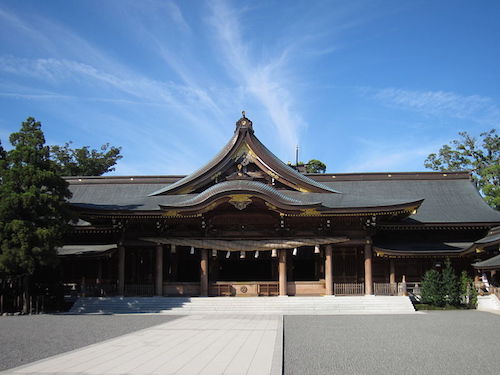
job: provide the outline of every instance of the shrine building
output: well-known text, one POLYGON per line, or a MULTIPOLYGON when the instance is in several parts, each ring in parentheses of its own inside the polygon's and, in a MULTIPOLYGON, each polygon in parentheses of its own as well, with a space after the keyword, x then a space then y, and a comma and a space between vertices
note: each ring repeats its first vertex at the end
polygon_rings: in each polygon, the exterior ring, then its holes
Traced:
POLYGON ((472 275, 474 270, 471 264, 487 258, 489 251, 497 251, 499 238, 487 233, 500 223, 500 213, 489 207, 482 199, 468 172, 423 172, 312 174, 302 173, 281 161, 258 140, 252 122, 244 116, 237 121, 233 136, 222 150, 203 167, 187 176, 123 176, 67 177, 73 195, 69 203, 79 219, 65 239, 65 245, 59 249, 62 277, 65 283, 71 283, 85 296, 241 296, 308 295, 400 295, 402 285, 406 288, 417 286, 426 270, 440 267, 448 257, 457 271, 466 270, 472 275))

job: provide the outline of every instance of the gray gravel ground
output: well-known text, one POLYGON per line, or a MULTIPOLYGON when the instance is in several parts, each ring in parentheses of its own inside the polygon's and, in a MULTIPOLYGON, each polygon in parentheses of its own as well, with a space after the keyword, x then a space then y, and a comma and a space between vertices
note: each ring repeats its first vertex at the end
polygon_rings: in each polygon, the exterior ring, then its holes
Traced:
POLYGON ((179 318, 175 316, 155 315, 34 315, 32 316, 14 316, 0 317, 0 371, 18 366, 57 354, 149 327, 179 318))
POLYGON ((434 311, 423 314, 413 315, 372 316, 285 316, 285 330, 284 375, 335 374, 406 374, 479 374, 484 375, 499 374, 498 352, 500 333, 500 315, 474 311, 434 311))

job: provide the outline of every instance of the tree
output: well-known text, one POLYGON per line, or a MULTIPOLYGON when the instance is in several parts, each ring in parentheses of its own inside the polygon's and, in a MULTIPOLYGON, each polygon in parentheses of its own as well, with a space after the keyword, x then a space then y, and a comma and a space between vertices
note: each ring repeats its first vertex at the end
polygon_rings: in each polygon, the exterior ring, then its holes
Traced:
POLYGON ((422 303, 430 304, 437 306, 444 306, 444 297, 442 285, 441 274, 433 269, 426 272, 422 280, 421 295, 422 299, 422 303))
POLYGON ((68 189, 68 183, 59 176, 56 165, 50 158, 49 147, 45 145, 45 140, 40 123, 31 117, 22 123, 20 131, 10 135, 10 142, 13 148, 6 153, 5 168, 2 172, 2 178, 0 186, 1 199, 0 204, 0 272, 12 275, 32 275, 38 267, 53 264, 56 260, 56 247, 61 245, 62 237, 71 216, 66 201, 71 195, 68 189))
POLYGON ((306 169, 307 173, 325 173, 326 171, 326 165, 322 162, 316 159, 311 159, 306 165, 306 169))
POLYGON ((1 183, 3 175, 3 171, 6 167, 6 153, 0 141, 0 183, 1 183))
POLYGON ((447 258, 445 262, 445 266, 441 274, 443 294, 446 304, 455 306, 460 304, 460 286, 456 275, 452 267, 449 259, 447 258))
POLYGON ((474 282, 472 278, 468 276, 466 271, 462 271, 460 278, 460 294, 463 304, 469 308, 475 309, 477 305, 477 292, 474 286, 474 282))
POLYGON ((88 146, 74 149, 70 147, 71 142, 67 142, 64 146, 50 146, 51 158, 56 164, 60 175, 65 176, 97 176, 115 170, 114 166, 118 160, 122 158, 120 147, 111 146, 107 143, 101 146, 100 150, 92 149, 88 146))
POLYGON ((451 141, 451 145, 443 145, 437 154, 433 153, 428 156, 424 163, 425 167, 439 171, 464 171, 468 170, 472 171, 473 176, 481 193, 489 205, 496 209, 500 209, 500 137, 496 134, 496 129, 491 130, 480 134, 481 139, 480 142, 466 132, 459 132, 460 139, 451 141))

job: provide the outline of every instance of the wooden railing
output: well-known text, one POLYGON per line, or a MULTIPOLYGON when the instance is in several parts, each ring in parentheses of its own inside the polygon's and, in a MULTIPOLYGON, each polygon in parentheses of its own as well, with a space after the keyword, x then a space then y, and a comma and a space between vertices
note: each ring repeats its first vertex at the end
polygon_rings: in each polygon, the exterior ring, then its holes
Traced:
POLYGON ((334 294, 337 295, 364 295, 364 283, 334 283, 334 294))
POLYGON ((376 295, 391 296, 397 296, 398 294, 398 284, 396 283, 374 283, 374 294, 376 295))
POLYGON ((125 296, 153 296, 155 292, 155 288, 153 284, 126 284, 125 287, 125 296))
POLYGON ((85 283, 80 286, 80 295, 86 297, 97 297, 114 296, 118 294, 118 287, 117 283, 108 282, 106 283, 85 283))
POLYGON ((220 284, 216 283, 218 284, 212 284, 209 289, 209 295, 214 296, 232 296, 233 294, 233 289, 231 284, 220 284))
POLYGON ((278 296, 279 294, 279 284, 277 283, 259 283, 258 286, 258 295, 261 296, 278 296))

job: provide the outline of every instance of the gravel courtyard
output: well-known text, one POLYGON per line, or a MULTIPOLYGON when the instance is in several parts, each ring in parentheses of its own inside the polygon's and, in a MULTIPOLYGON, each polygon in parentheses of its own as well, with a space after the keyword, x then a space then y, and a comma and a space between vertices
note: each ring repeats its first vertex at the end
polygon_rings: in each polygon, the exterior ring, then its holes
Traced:
POLYGON ((31 316, 14 316, 0 317, 0 371, 15 367, 57 354, 68 351, 132 332, 170 321, 179 318, 175 316, 155 315, 35 315, 31 316))
MULTIPOLYGON (((427 313, 412 315, 320 316, 284 316, 284 375, 329 374, 469 374, 496 375, 499 371, 497 360, 500 331, 500 315, 474 311, 433 311, 427 313)), ((7 317, 0 317, 0 371, 145 328, 179 318, 174 316, 138 315, 50 315, 7 317)))
POLYGON ((498 352, 500 333, 500 315, 474 311, 434 311, 423 314, 414 315, 360 316, 285 316, 284 325, 285 332, 284 375, 331 374, 406 374, 477 374, 486 375, 499 373, 498 352))

